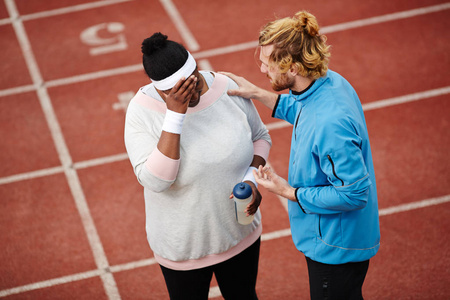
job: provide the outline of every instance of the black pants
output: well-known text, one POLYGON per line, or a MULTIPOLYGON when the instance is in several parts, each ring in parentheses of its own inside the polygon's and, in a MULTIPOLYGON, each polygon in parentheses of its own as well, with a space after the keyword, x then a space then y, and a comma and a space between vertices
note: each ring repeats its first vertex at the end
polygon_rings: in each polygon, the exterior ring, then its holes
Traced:
POLYGON ((312 300, 359 300, 363 299, 362 294, 362 286, 369 267, 369 260, 361 262, 336 265, 321 264, 306 257, 308 268, 310 287, 310 296, 312 300))
POLYGON ((215 265, 199 269, 183 271, 179 271, 160 266, 165 279, 166 284, 171 300, 183 299, 184 300, 203 300, 208 299, 209 289, 213 273, 214 273, 221 292, 224 299, 239 300, 249 300, 258 299, 255 291, 258 269, 260 246, 260 238, 253 245, 231 259, 215 265))

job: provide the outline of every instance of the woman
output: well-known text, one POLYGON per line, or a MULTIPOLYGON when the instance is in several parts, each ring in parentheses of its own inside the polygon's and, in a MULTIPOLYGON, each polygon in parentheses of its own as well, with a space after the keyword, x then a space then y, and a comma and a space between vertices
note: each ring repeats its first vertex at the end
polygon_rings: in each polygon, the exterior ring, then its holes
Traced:
POLYGON ((210 72, 198 71, 195 60, 181 44, 169 40, 162 33, 156 33, 142 43, 143 66, 152 83, 142 87, 131 101, 127 110, 125 129, 125 142, 128 154, 138 180, 144 187, 146 214, 146 228, 149 243, 161 268, 171 299, 207 299, 211 277, 215 274, 221 292, 225 299, 257 299, 255 288, 258 268, 261 227, 261 216, 258 209, 261 197, 251 170, 265 164, 271 144, 271 139, 252 102, 242 98, 228 95, 227 90, 239 88, 234 81, 223 75, 210 72), (240 225, 236 220, 233 201, 229 199, 233 187, 243 180, 252 187, 253 200, 247 208, 247 213, 255 217, 250 225, 240 225))

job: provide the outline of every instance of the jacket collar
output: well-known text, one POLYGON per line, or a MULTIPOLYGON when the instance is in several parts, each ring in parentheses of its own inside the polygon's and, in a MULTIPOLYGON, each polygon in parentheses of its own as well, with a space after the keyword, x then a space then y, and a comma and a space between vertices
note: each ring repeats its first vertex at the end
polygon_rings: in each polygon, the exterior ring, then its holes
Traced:
POLYGON ((290 90, 289 89, 289 94, 298 100, 303 100, 307 98, 312 94, 328 79, 330 70, 328 70, 325 76, 321 77, 318 79, 313 81, 307 88, 302 91, 298 92, 290 90))

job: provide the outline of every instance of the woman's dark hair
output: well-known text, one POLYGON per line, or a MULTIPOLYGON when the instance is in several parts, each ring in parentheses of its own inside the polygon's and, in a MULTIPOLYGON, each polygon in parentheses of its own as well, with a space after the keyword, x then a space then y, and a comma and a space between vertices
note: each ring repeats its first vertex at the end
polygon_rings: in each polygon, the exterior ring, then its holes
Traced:
POLYGON ((145 39, 142 44, 141 50, 143 54, 143 66, 150 79, 157 80, 161 80, 170 76, 180 69, 185 63, 188 57, 188 51, 180 44, 173 41, 167 40, 167 36, 159 32, 154 34, 150 37, 145 39))

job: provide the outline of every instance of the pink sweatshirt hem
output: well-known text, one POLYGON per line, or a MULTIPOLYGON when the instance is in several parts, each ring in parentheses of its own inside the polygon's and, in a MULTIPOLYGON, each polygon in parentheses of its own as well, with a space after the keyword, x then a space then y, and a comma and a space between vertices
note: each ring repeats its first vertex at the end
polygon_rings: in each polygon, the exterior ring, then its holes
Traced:
POLYGON ((209 255, 199 259, 194 260, 178 261, 171 261, 164 258, 154 253, 154 257, 159 264, 167 268, 175 270, 189 270, 198 269, 206 267, 220 263, 229 259, 235 256, 243 251, 249 247, 261 236, 262 232, 262 224, 260 223, 258 227, 254 231, 235 246, 226 251, 222 253, 218 254, 209 255))

